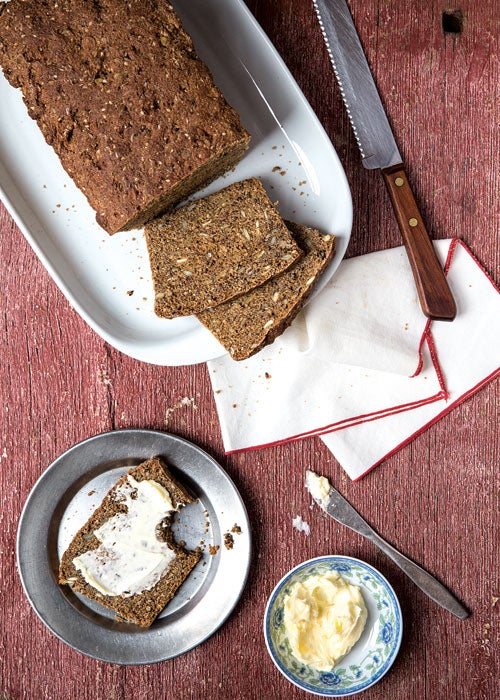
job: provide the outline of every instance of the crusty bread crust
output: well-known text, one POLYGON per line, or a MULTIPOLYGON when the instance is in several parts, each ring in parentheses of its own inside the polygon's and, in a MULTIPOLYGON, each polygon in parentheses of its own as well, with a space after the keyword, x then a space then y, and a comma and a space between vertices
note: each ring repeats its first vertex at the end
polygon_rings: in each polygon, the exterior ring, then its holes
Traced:
POLYGON ((120 511, 126 511, 126 507, 114 498, 115 491, 126 482, 129 474, 137 481, 147 479, 160 483, 169 493, 174 507, 190 503, 194 500, 183 486, 176 481, 165 465, 158 457, 154 457, 131 469, 109 491, 92 515, 75 536, 61 558, 59 573, 59 581, 61 585, 69 584, 74 591, 115 611, 119 619, 132 622, 144 627, 149 627, 157 616, 174 596, 179 587, 187 577, 200 558, 200 552, 185 550, 174 542, 170 528, 170 519, 166 518, 158 530, 176 555, 158 583, 150 590, 128 597, 103 595, 93 587, 87 583, 73 563, 74 558, 99 546, 99 540, 94 536, 94 531, 120 511))
POLYGON ((30 116, 36 120, 46 140, 54 149, 65 169, 85 195, 96 213, 99 224, 109 233, 141 226, 149 219, 196 191, 235 165, 248 147, 250 138, 234 109, 230 107, 216 86, 207 66, 197 56, 190 37, 184 32, 171 4, 157 0, 58 0, 12 0, 0 5, 0 62, 7 80, 21 91, 30 116))

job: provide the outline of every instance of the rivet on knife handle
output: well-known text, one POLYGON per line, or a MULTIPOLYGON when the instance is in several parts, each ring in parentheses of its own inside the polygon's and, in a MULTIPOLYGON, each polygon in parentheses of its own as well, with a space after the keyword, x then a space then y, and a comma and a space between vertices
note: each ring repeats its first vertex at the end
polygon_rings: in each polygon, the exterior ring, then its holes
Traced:
POLYGON ((440 320, 454 320, 456 313, 456 306, 443 271, 436 254, 415 200, 404 169, 403 165, 397 165, 381 170, 385 180, 413 273, 419 299, 424 314, 431 319, 440 320))

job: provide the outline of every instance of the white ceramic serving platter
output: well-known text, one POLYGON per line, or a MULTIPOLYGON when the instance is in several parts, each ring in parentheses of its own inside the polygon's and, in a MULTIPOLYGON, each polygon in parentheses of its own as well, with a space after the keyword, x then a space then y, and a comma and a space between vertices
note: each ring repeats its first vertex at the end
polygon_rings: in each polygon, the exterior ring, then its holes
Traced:
MULTIPOLYGON (((0 196, 39 258, 74 308, 100 336, 117 349, 134 358, 157 365, 182 365, 203 362, 225 354, 225 350, 193 316, 172 320, 158 319, 153 312, 153 288, 146 247, 142 231, 123 232, 110 236, 96 223, 93 210, 65 172, 53 151, 45 142, 35 122, 29 118, 19 91, 11 88, 0 71, 0 196)), ((352 202, 345 174, 329 139, 285 65, 242 0, 174 0, 173 4, 194 41, 198 53, 210 67, 217 83, 228 100, 240 114, 252 137, 251 148, 237 168, 213 183, 201 195, 221 188, 234 181, 253 176, 260 178, 283 217, 314 226, 337 237, 337 253, 323 280, 325 284, 342 261, 349 239, 352 220, 352 202)))
POLYGON ((26 502, 18 527, 17 550, 18 569, 26 596, 42 621, 58 638, 78 651, 94 658, 117 664, 142 664, 158 662, 178 656, 204 641, 227 619, 242 593, 248 574, 251 551, 250 525, 244 504, 234 484, 218 463, 196 445, 170 434, 148 430, 121 430, 94 436, 70 448, 51 464, 34 486, 26 502), (190 551, 201 545, 202 557, 174 597, 149 628, 116 621, 112 611, 58 584, 58 569, 61 556, 80 527, 85 523, 108 491, 127 470, 154 455, 161 456, 174 474, 197 498, 196 502, 182 508, 172 527, 176 539, 184 541, 190 551), (232 549, 224 547, 224 535, 232 533, 235 524, 242 530, 232 535, 234 543, 232 549), (216 553, 210 554, 210 546, 219 548, 216 553))

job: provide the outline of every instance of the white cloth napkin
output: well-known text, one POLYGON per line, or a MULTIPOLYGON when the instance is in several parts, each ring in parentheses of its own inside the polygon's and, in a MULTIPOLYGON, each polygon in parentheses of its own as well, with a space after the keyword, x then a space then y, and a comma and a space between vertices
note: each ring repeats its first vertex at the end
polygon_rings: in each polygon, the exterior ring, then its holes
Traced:
POLYGON ((359 478, 468 396, 500 373, 500 292, 462 242, 454 239, 435 242, 436 251, 446 271, 457 305, 457 318, 452 322, 428 322, 420 310, 406 253, 402 247, 370 254, 343 261, 334 277, 275 342, 247 361, 237 363, 227 356, 209 362, 208 366, 226 452, 265 447, 318 434, 352 479, 359 478))

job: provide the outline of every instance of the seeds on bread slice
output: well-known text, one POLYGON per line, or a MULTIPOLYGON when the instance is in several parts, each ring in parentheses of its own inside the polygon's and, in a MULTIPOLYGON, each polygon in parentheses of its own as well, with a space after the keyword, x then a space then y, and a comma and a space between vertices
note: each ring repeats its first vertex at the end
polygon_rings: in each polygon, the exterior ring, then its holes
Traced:
POLYGON ((201 557, 200 551, 187 551, 174 541, 170 526, 172 516, 180 507, 194 501, 185 488, 174 478, 160 458, 154 457, 129 470, 110 490, 88 520, 76 534, 61 558, 59 570, 59 584, 69 584, 74 591, 116 612, 118 618, 148 628, 171 599, 201 557), (165 500, 166 515, 157 522, 146 504, 141 512, 135 504, 141 499, 140 486, 143 481, 156 497, 165 500), (107 594, 104 591, 133 583, 135 577, 135 589, 107 594), (137 532, 137 519, 140 519, 139 528, 141 536, 136 543, 132 534, 137 532), (149 567, 153 559, 156 565, 154 569, 141 568, 145 561, 149 567), (105 545, 106 533, 112 533, 111 544, 105 545), (146 581, 151 587, 141 590, 146 581), (124 565, 122 570, 119 565, 121 561, 124 565), (149 542, 145 538, 149 533, 149 542))
POLYGON ((149 223, 144 227, 155 291, 155 312, 159 317, 170 318, 194 314, 215 306, 243 294, 290 267, 302 254, 259 180, 253 178, 231 185, 202 199, 195 200, 184 206, 149 223))
POLYGON ((289 269, 257 288, 231 301, 200 313, 197 317, 227 350, 233 359, 240 360, 246 359, 274 341, 291 323, 310 295, 322 273, 330 262, 335 252, 335 236, 325 235, 314 229, 291 222, 286 222, 295 239, 305 252, 304 256, 289 269))

